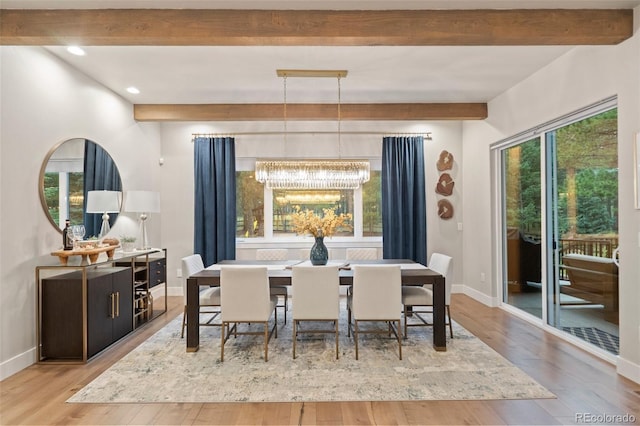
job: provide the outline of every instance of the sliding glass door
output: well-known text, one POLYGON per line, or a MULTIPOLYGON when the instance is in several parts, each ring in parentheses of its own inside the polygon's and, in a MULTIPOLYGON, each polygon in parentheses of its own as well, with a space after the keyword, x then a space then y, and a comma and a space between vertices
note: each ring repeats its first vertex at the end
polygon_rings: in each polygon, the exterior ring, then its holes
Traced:
POLYGON ((618 230, 617 111, 614 105, 601 105, 592 111, 586 110, 581 115, 547 127, 539 136, 513 142, 500 149, 502 185, 502 207, 503 301, 539 319, 547 324, 612 353, 618 352, 618 230))
POLYGON ((546 132, 547 195, 548 239, 551 243, 548 258, 548 324, 613 353, 618 353, 618 268, 617 264, 618 228, 617 112, 615 108, 546 132))
POLYGON ((543 318, 542 308, 543 304, 541 269, 542 249, 541 243, 542 239, 541 226, 542 222, 541 201, 541 172, 540 163, 541 147, 540 138, 534 138, 508 148, 502 151, 503 177, 503 223, 505 224, 503 245, 505 256, 504 268, 506 280, 504 288, 504 301, 538 318, 543 318))

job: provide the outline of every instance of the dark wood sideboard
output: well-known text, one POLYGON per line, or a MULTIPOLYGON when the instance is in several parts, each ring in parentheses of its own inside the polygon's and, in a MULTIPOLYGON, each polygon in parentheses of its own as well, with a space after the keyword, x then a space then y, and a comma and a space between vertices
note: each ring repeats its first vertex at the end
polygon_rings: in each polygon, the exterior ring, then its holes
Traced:
POLYGON ((41 265, 36 268, 37 300, 37 362, 84 363, 123 337, 167 311, 166 266, 166 250, 152 249, 131 253, 117 253, 111 258, 88 265, 41 265), (151 288, 164 283, 164 307, 154 306, 151 288))

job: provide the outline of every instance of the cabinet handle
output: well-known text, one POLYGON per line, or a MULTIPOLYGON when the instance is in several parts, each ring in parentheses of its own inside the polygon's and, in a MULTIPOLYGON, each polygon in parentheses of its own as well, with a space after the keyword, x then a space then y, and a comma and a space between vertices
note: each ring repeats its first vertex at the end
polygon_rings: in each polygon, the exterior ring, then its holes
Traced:
POLYGON ((115 318, 115 298, 113 293, 110 294, 111 304, 111 309, 110 318, 115 318))
POLYGON ((116 317, 119 317, 119 309, 120 301, 119 292, 116 292, 116 317))

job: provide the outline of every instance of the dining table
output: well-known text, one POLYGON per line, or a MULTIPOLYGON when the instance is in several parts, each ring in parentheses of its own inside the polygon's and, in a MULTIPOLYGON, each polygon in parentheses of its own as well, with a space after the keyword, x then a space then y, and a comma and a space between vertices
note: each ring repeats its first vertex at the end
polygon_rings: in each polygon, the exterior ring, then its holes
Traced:
MULTIPOLYGON (((380 259, 376 260, 331 260, 330 263, 339 267, 339 273, 340 285, 349 286, 353 284, 353 272, 351 265, 399 265, 401 269, 402 285, 431 285, 433 290, 433 346, 436 351, 446 351, 445 286, 445 279, 443 275, 417 262, 406 259, 380 259)), ((292 269, 294 265, 309 263, 300 260, 278 261, 236 260, 223 260, 204 269, 192 275, 187 278, 187 323, 186 352, 196 352, 199 348, 199 292, 201 286, 220 286, 220 268, 226 265, 249 266, 266 266, 268 270, 269 283, 273 286, 291 285, 292 269)))

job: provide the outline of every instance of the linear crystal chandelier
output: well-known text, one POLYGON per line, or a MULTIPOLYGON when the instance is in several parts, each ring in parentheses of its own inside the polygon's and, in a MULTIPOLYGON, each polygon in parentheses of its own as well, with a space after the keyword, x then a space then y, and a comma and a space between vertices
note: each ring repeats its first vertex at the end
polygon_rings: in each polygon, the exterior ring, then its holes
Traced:
POLYGON ((270 161, 256 161, 255 177, 258 181, 266 184, 268 188, 275 189, 356 189, 361 184, 368 181, 370 176, 370 166, 368 161, 319 160, 310 160, 270 161))
MULTIPOLYGON (((255 173, 256 180, 264 184, 271 189, 356 189, 363 183, 368 181, 370 177, 370 163, 365 160, 344 160, 339 158, 334 160, 330 159, 316 160, 307 159, 295 160, 256 160, 255 173)), ((277 76, 283 77, 284 87, 284 134, 286 147, 287 130, 286 126, 287 120, 287 98, 286 81, 287 77, 330 77, 337 78, 338 84, 338 146, 340 151, 341 139, 341 98, 340 79, 348 74, 346 70, 277 70, 277 76)))

